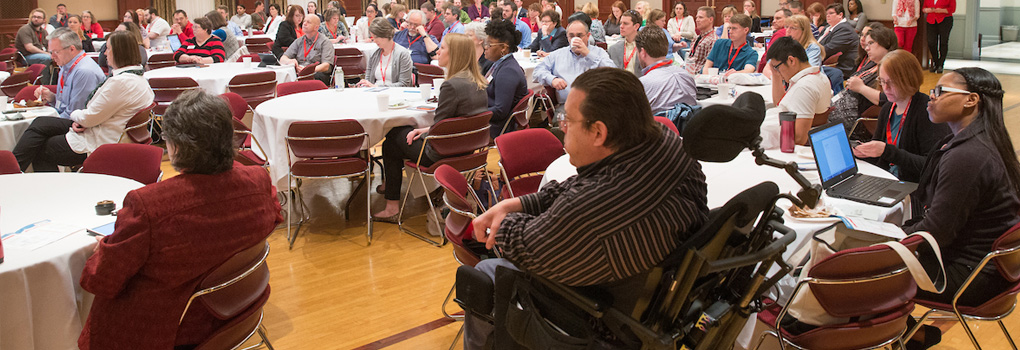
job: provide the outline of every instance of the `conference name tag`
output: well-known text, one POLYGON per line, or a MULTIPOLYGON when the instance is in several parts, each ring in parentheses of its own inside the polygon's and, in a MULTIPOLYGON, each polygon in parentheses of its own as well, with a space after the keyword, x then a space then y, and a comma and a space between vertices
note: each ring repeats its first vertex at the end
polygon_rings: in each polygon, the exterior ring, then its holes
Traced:
POLYGON ((194 45, 190 45, 189 44, 188 49, 194 49, 197 47, 194 45))

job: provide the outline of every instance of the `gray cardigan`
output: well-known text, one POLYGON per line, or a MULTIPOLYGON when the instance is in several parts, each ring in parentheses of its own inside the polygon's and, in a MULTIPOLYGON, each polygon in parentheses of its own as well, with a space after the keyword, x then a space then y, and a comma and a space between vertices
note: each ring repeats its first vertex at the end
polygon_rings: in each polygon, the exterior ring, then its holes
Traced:
POLYGON ((366 72, 366 80, 378 86, 412 86, 412 73, 413 63, 409 50, 399 45, 396 45, 391 55, 392 57, 389 69, 393 72, 397 73, 396 79, 392 81, 387 80, 385 84, 381 83, 381 77, 376 77, 376 73, 382 54, 382 49, 377 50, 369 57, 366 72))

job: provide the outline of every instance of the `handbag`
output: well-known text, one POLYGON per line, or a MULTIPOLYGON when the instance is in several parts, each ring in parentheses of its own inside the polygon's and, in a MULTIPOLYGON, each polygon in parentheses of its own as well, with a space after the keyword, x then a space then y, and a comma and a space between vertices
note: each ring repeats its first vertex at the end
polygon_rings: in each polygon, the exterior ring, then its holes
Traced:
MULTIPOLYGON (((941 285, 935 286, 925 269, 911 251, 901 243, 886 236, 849 228, 842 221, 815 233, 806 247, 795 253, 790 260, 796 263, 808 258, 796 279, 798 283, 808 277, 813 266, 839 251, 856 248, 879 245, 886 245, 900 256, 919 288, 928 292, 941 293, 945 288, 946 278, 939 246, 929 232, 917 232, 908 236, 918 236, 923 238, 933 250, 938 262, 941 285)), ((829 315, 815 297, 810 288, 802 288, 789 303, 789 314, 800 322, 811 325, 819 326, 848 323, 850 318, 840 318, 829 315)))

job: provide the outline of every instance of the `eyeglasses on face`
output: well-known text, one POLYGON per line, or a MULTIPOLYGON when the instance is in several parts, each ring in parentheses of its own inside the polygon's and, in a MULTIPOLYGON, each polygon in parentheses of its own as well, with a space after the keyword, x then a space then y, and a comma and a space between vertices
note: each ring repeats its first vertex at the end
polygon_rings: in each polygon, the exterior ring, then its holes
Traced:
POLYGON ((974 93, 969 91, 955 88, 939 85, 930 90, 929 94, 930 98, 935 99, 941 97, 945 93, 960 93, 967 94, 974 93))

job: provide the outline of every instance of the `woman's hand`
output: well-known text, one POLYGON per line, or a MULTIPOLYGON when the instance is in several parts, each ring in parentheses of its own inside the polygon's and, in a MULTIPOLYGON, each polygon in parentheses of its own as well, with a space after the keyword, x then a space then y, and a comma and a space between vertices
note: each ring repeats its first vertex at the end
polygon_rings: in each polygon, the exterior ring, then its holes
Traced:
POLYGON ((376 85, 364 79, 362 79, 357 83, 356 82, 355 87, 373 87, 376 85))
POLYGON ((855 92, 859 92, 861 88, 865 86, 862 79, 858 76, 853 76, 848 79, 846 83, 848 89, 855 92))
POLYGON ((884 152, 886 144, 880 141, 871 141, 859 145, 853 149, 854 155, 859 158, 876 158, 881 156, 884 152))
POLYGON ((407 134, 406 139, 408 145, 412 144, 414 140, 416 140, 421 137, 422 134, 426 133, 429 129, 428 127, 424 127, 426 128, 422 128, 414 129, 407 134))

